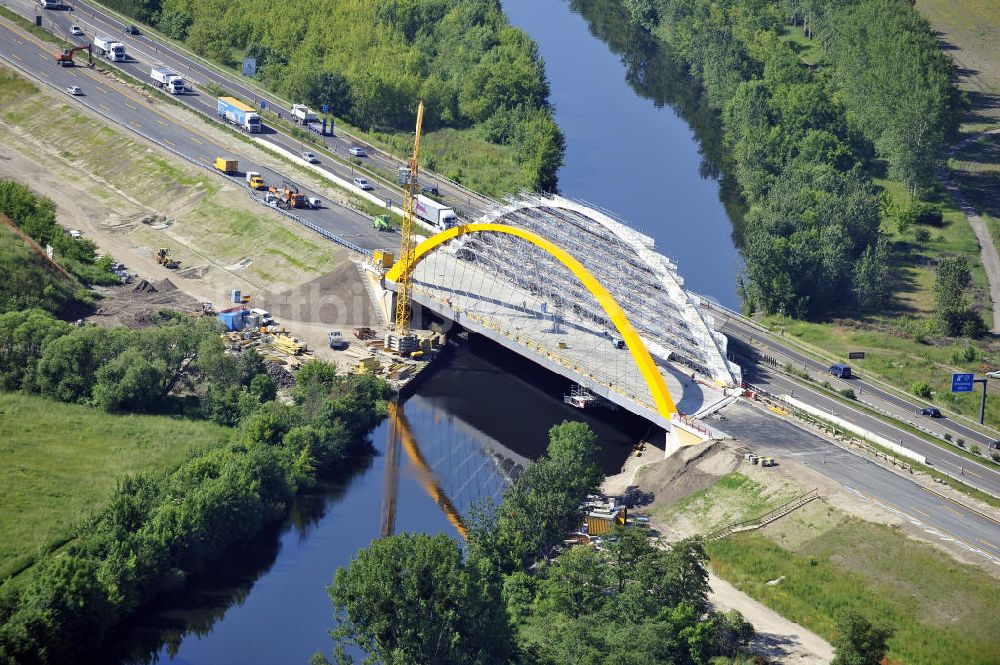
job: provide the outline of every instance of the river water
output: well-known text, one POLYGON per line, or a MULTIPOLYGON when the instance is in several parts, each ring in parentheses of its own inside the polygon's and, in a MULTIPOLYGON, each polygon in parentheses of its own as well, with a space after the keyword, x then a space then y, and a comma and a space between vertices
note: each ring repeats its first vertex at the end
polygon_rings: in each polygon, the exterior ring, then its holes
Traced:
MULTIPOLYGON (((403 406, 406 423, 421 459, 400 449, 398 473, 386 473, 387 422, 371 432, 372 454, 352 476, 298 502, 288 520, 233 551, 209 573, 139 616, 116 637, 113 649, 100 662, 200 664, 306 663, 315 651, 331 652, 332 607, 325 590, 335 571, 380 534, 382 503, 388 483, 397 486, 395 531, 458 534, 453 524, 425 487, 435 482, 460 513, 484 497, 497 497, 521 465, 544 450, 547 430, 555 423, 585 416, 562 403, 565 381, 475 336, 435 369, 403 406), (434 471, 432 478, 420 470, 424 463, 434 471)), ((739 239, 738 209, 725 205, 727 187, 714 179, 719 141, 712 116, 704 109, 696 88, 669 54, 626 22, 616 0, 503 0, 512 23, 528 32, 537 42, 546 63, 557 120, 567 136, 566 164, 560 172, 560 192, 609 210, 657 239, 659 251, 675 259, 690 288, 736 307, 735 277, 741 267, 734 245, 739 239)), ((646 427, 640 420, 617 413, 596 412, 583 418, 597 431, 602 445, 601 465, 606 472, 615 472, 646 427)))

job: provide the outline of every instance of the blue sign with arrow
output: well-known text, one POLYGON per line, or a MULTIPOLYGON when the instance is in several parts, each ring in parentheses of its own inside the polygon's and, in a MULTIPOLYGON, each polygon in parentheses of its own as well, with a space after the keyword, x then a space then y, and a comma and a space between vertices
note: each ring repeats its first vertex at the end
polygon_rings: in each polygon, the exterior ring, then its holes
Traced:
POLYGON ((329 111, 329 105, 327 104, 323 104, 321 107, 321 112, 324 113, 328 113, 329 111))
POLYGON ((954 373, 952 376, 952 386, 951 391, 955 393, 964 392, 972 392, 974 384, 974 374, 970 373, 954 373))

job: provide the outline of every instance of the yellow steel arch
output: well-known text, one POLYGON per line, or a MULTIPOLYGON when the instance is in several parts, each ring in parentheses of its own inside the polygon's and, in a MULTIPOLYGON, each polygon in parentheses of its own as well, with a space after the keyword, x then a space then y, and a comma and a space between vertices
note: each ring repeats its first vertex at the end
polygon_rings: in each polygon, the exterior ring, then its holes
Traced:
MULTIPOLYGON (((678 412, 674 402, 659 371, 644 344, 620 307, 611 295, 582 264, 567 252, 542 236, 522 228, 502 224, 484 223, 474 223, 448 229, 425 240, 416 247, 408 267, 410 272, 430 253, 441 245, 457 237, 472 233, 500 233, 515 236, 525 240, 545 251, 559 261, 576 276, 596 299, 616 328, 634 359, 649 389, 660 415, 669 421, 671 414, 678 412)), ((399 283, 404 267, 400 260, 385 275, 386 279, 399 283)))

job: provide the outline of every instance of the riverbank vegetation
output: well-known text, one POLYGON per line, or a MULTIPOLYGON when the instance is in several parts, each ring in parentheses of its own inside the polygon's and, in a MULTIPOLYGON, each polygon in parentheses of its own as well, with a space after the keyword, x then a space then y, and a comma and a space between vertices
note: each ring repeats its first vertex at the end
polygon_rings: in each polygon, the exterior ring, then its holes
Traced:
MULTIPOLYGON (((473 521, 465 559, 459 544, 447 537, 403 534, 380 540, 360 552, 348 567, 339 569, 328 590, 336 610, 335 662, 346 662, 346 648, 359 648, 383 663, 579 663, 585 665, 640 662, 707 663, 711 658, 739 656, 754 631, 738 612, 724 614, 708 611, 706 559, 702 543, 695 539, 656 548, 644 529, 619 527, 605 539, 606 550, 575 546, 558 554, 552 549, 579 526, 583 498, 596 490, 602 478, 594 459, 596 436, 582 423, 565 423, 551 429, 548 453, 524 471, 505 493, 501 504, 483 506, 473 521)), ((327 662, 318 654, 312 663, 327 662)))
MULTIPOLYGON (((257 80, 274 92, 318 109, 327 104, 332 114, 365 131, 412 133, 418 100, 425 101, 424 128, 432 138, 435 130, 449 128, 463 131, 480 144, 503 146, 506 157, 516 161, 521 173, 515 189, 554 190, 563 154, 563 139, 548 104, 548 85, 536 46, 524 32, 510 27, 497 0, 408 0, 310 3, 297 7, 293 18, 285 7, 247 0, 200 2, 189 0, 105 0, 104 4, 151 25, 169 37, 182 41, 198 54, 231 69, 245 57, 257 58, 257 80)), ((434 152, 436 142, 431 138, 427 155, 440 173, 457 175, 476 190, 494 193, 488 173, 481 177, 475 150, 463 157, 477 166, 462 170, 454 155, 446 151, 434 152)))
MULTIPOLYGON (((352 458, 371 454, 364 435, 385 415, 386 383, 368 376, 337 376, 333 366, 314 361, 303 365, 289 400, 279 401, 276 386, 260 356, 250 349, 236 356, 226 352, 217 321, 160 310, 146 329, 67 324, 43 308, 23 309, 28 305, 61 305, 49 288, 40 302, 8 298, 0 318, 0 391, 5 434, 1 448, 0 531, 0 663, 61 663, 87 661, 113 626, 162 592, 178 588, 227 550, 285 515, 293 497, 325 476, 350 470, 352 458)), ((93 255, 93 244, 78 241, 55 224, 52 204, 22 187, 0 182, 0 203, 18 225, 1 229, 29 250, 4 246, 6 293, 24 293, 10 288, 55 270, 65 282, 76 283, 60 264, 41 257, 33 238, 62 247, 64 241, 93 255)))
POLYGON ((910 5, 892 0, 854 0, 844 3, 751 3, 738 0, 623 0, 635 20, 669 43, 701 81, 709 103, 719 114, 725 133, 726 169, 733 173, 748 206, 743 239, 746 274, 740 289, 748 309, 812 318, 847 309, 843 293, 853 291, 858 311, 880 312, 889 304, 891 259, 894 249, 880 229, 888 200, 872 180, 882 167, 912 193, 930 192, 933 169, 947 140, 954 136, 962 103, 951 82, 955 67, 940 51, 927 24, 910 5), (811 66, 797 55, 804 41, 822 54, 810 53, 811 66))

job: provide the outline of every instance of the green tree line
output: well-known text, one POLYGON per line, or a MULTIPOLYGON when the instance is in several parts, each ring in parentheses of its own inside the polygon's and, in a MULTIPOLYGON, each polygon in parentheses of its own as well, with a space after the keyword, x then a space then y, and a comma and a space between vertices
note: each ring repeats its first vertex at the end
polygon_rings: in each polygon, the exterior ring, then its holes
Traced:
POLYGON ((884 158, 892 174, 916 191, 927 186, 946 139, 955 133, 961 102, 952 83, 954 64, 939 50, 928 24, 903 0, 841 0, 833 3, 814 0, 622 0, 634 20, 668 42, 702 82, 709 104, 718 111, 723 126, 727 168, 734 174, 747 205, 743 248, 746 267, 740 286, 746 308, 803 317, 822 315, 845 305, 844 293, 853 292, 861 309, 878 312, 887 302, 891 247, 879 233, 881 197, 871 180, 873 158, 884 158), (794 43, 782 38, 789 25, 802 27, 822 44, 824 60, 818 68, 805 65, 795 53, 794 43))
POLYGON ((257 58, 257 78, 267 87, 292 99, 315 107, 328 104, 332 113, 363 129, 413 131, 418 99, 425 101, 425 129, 475 127, 484 140, 514 147, 528 187, 539 190, 555 190, 563 153, 563 139, 548 104, 548 85, 536 46, 524 32, 509 26, 498 0, 318 0, 293 7, 261 0, 104 0, 107 5, 154 26, 171 37, 184 41, 197 53, 231 67, 244 55, 257 58))
MULTIPOLYGON (((474 518, 467 550, 445 535, 403 534, 380 540, 360 552, 347 568, 339 568, 328 590, 336 611, 334 661, 352 663, 350 649, 361 649, 375 662, 398 665, 416 663, 497 665, 501 663, 610 665, 657 662, 693 665, 741 653, 754 631, 738 612, 723 614, 709 610, 706 599, 708 589, 705 552, 697 539, 685 540, 662 549, 652 544, 645 529, 620 527, 606 537, 604 550, 576 546, 558 554, 555 547, 582 522, 581 502, 603 480, 594 459, 596 436, 584 423, 564 423, 551 429, 548 451, 511 485, 498 505, 484 504, 474 518)), ((328 662, 322 655, 316 655, 313 664, 328 662)))
POLYGON ((0 664, 85 662, 100 646, 108 630, 159 594, 180 587, 190 575, 201 571, 229 546, 252 537, 264 526, 284 516, 295 493, 314 485, 322 475, 349 470, 348 460, 371 449, 364 436, 386 414, 387 384, 369 376, 337 376, 334 366, 316 361, 305 363, 297 375, 291 405, 276 400, 276 390, 259 355, 249 350, 237 358, 225 352, 216 321, 166 315, 160 326, 140 331, 69 325, 38 309, 0 314, 0 388, 36 392, 58 400, 81 403, 119 413, 169 410, 172 390, 179 386, 197 404, 186 413, 235 426, 229 442, 191 459, 165 479, 136 475, 122 478, 107 507, 80 526, 77 537, 4 586, 0 592, 0 664))

